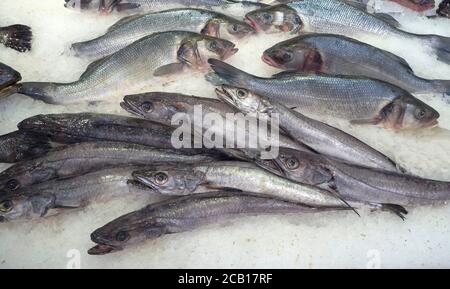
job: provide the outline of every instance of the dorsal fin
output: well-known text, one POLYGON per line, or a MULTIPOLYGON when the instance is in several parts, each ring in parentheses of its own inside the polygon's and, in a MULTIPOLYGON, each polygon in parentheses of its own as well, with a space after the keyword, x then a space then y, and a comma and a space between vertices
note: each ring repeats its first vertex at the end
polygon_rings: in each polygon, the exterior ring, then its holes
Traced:
POLYGON ((143 16, 142 14, 135 14, 137 15, 133 15, 125 17, 121 19, 108 28, 107 32, 110 32, 125 24, 130 22, 143 16))
POLYGON ((387 23, 396 28, 400 27, 401 26, 399 22, 392 16, 388 14, 384 13, 374 13, 372 15, 381 20, 387 23))

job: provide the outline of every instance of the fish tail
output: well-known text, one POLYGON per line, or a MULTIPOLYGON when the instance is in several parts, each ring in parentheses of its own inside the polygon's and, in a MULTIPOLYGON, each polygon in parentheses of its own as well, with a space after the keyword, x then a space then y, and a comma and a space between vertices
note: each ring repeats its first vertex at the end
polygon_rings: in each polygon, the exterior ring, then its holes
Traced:
POLYGON ((81 42, 73 43, 70 48, 70 55, 72 55, 76 57, 93 57, 95 54, 96 50, 93 46, 92 43, 94 42, 90 41, 84 41, 86 42, 81 42))
POLYGON ((6 27, 2 28, 1 30, 5 35, 1 41, 5 46, 13 49, 20 52, 23 52, 31 50, 32 31, 30 27, 23 25, 13 25, 6 27))
POLYGON ((215 59, 209 59, 208 62, 213 70, 214 70, 215 74, 208 75, 207 80, 215 85, 221 85, 226 84, 239 87, 246 87, 249 82, 253 77, 253 76, 226 63, 222 61, 215 59))
POLYGON ((42 101, 49 104, 57 104, 53 95, 52 94, 56 86, 54 83, 42 82, 25 82, 17 85, 17 93, 23 94, 28 96, 34 99, 42 101))
POLYGON ((0 91, 0 99, 9 97, 10 96, 18 92, 18 86, 20 85, 12 85, 10 86, 5 88, 1 90, 0 91))
POLYGON ((450 64, 450 38, 436 35, 426 35, 420 37, 425 41, 426 45, 432 48, 437 56, 437 60, 450 64))
POLYGON ((450 96, 450 80, 432 80, 431 83, 433 88, 433 92, 438 93, 442 93, 447 95, 450 96))

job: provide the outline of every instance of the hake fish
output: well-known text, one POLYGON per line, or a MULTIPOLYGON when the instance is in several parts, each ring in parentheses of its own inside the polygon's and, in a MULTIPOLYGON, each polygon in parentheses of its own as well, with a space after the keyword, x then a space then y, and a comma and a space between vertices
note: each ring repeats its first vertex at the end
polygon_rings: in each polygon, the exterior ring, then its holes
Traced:
POLYGON ((336 75, 361 76, 376 79, 390 83, 412 93, 437 93, 450 95, 450 80, 430 80, 418 77, 414 73, 412 69, 405 60, 391 53, 353 39, 343 36, 327 34, 307 34, 280 43, 266 50, 262 56, 263 61, 272 66, 291 71, 310 73, 322 73, 336 75))
POLYGON ((167 234, 179 233, 193 230, 207 224, 249 215, 260 214, 290 214, 309 213, 326 211, 326 208, 314 208, 276 198, 261 196, 248 193, 233 191, 218 191, 195 195, 179 197, 152 204, 139 210, 120 217, 93 232, 90 237, 96 245, 87 252, 92 255, 102 255, 119 251, 148 240, 155 239, 167 234))
POLYGON ((363 124, 382 125, 388 128, 397 129, 410 129, 437 126, 439 116, 438 112, 406 91, 390 84, 377 80, 344 76, 308 75, 287 72, 283 72, 270 78, 264 78, 251 75, 221 61, 212 58, 209 62, 216 74, 207 76, 209 81, 217 85, 226 84, 246 89, 257 94, 281 103, 291 108, 295 108, 305 115, 328 115, 347 120, 354 124, 363 124))
POLYGON ((18 85, 17 92, 51 104, 60 104, 77 103, 85 101, 93 102, 137 92, 153 82, 154 78, 181 72, 188 68, 200 70, 205 70, 208 66, 204 59, 217 57, 221 59, 226 59, 237 52, 237 48, 229 41, 186 31, 170 31, 147 36, 115 53, 92 63, 77 81, 69 83, 26 82, 18 85))
POLYGON ((14 163, 20 161, 38 157, 45 155, 51 148, 48 138, 44 135, 37 134, 32 132, 17 131, 1 136, 0 137, 0 163, 14 163))
POLYGON ((369 35, 386 38, 394 38, 401 41, 415 40, 420 42, 421 47, 427 47, 436 54, 438 60, 450 64, 450 38, 436 35, 419 35, 410 33, 397 29, 393 23, 386 22, 386 18, 382 18, 376 15, 372 15, 361 9, 344 1, 334 0, 301 0, 253 11, 246 15, 246 19, 259 31, 276 32, 286 32, 294 34, 301 32, 326 33, 340 35, 358 39, 362 39, 369 35))
POLYGON ((241 39, 256 32, 249 24, 219 13, 211 11, 198 9, 174 9, 165 11, 131 16, 122 19, 108 29, 107 33, 97 38, 87 41, 72 44, 72 49, 77 56, 93 58, 97 59, 112 54, 138 40, 154 33, 167 31, 182 30, 200 33, 233 41, 241 39))
POLYGON ((115 142, 88 142, 64 146, 54 149, 45 156, 31 160, 15 164, 4 171, 0 173, 0 197, 2 192, 12 192, 35 184, 40 183, 54 179, 73 177, 97 170, 104 169, 111 167, 130 165, 158 165, 170 163, 199 163, 218 160, 217 155, 207 154, 203 154, 194 150, 190 153, 172 149, 159 149, 135 144, 115 142))
POLYGON ((102 170, 73 178, 56 180, 34 185, 16 192, 4 195, 0 199, 0 222, 8 222, 13 221, 37 219, 66 211, 72 209, 85 207, 94 201, 106 201, 117 197, 133 195, 150 194, 155 193, 142 186, 133 184, 132 179, 132 172, 139 167, 123 167, 112 169, 102 170))
POLYGON ((16 71, 12 68, 2 63, 0 63, 0 90, 1 90, 18 82, 22 79, 20 73, 16 71))
POLYGON ((303 185, 290 181, 266 171, 251 163, 243 162, 214 162, 216 163, 206 164, 175 166, 158 166, 148 169, 134 172, 133 176, 135 180, 143 184, 164 195, 187 195, 203 193, 212 189, 233 189, 280 198, 289 201, 291 201, 314 207, 324 207, 343 208, 348 207, 346 203, 337 196, 328 191, 307 185, 303 185))
POLYGON ((11 48, 19 52, 25 52, 31 50, 32 33, 31 28, 25 25, 18 24, 5 27, 0 27, 0 43, 9 48, 11 48))

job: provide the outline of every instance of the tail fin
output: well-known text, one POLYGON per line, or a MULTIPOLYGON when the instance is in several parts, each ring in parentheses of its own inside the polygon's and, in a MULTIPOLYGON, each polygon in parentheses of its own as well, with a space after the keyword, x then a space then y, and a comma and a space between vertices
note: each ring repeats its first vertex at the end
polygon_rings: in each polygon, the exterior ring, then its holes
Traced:
POLYGON ((450 38, 436 35, 424 35, 426 36, 422 36, 427 45, 431 47, 435 52, 439 61, 446 62, 444 63, 450 64, 450 38))
POLYGON ((20 85, 13 85, 11 86, 10 86, 1 90, 0 93, 0 99, 9 97, 10 96, 16 93, 18 93, 18 86, 20 85))
POLYGON ((23 25, 12 25, 12 26, 1 28, 5 33, 4 39, 1 41, 4 45, 20 52, 23 52, 31 50, 32 31, 30 27, 23 25))
POLYGON ((55 83, 41 82, 25 82, 17 85, 17 93, 23 94, 28 96, 34 99, 42 101, 49 104, 56 104, 58 103, 55 99, 51 92, 55 87, 55 83))
POLYGON ((450 96, 450 80, 433 80, 432 82, 433 88, 433 92, 445 94, 448 96, 450 96))
MULTIPOLYGON (((222 84, 226 84, 246 88, 249 82, 254 76, 251 75, 228 64, 222 61, 215 59, 209 59, 208 62, 218 77, 222 82, 227 82, 222 84)), ((214 84, 218 78, 211 75, 206 79, 214 84)))

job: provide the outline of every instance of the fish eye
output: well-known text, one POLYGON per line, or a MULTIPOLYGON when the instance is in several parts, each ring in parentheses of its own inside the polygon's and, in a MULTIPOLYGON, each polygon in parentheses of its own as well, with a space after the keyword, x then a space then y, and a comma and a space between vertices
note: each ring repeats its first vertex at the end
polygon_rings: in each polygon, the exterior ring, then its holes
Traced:
POLYGON ((293 170, 293 169, 297 169, 300 165, 299 161, 296 158, 292 157, 290 158, 288 158, 285 163, 286 163, 287 168, 293 170))
POLYGON ((282 57, 284 61, 287 61, 285 62, 292 60, 292 54, 288 52, 284 52, 286 53, 283 53, 282 57))
POLYGON ((129 237, 129 234, 125 231, 119 231, 116 235, 116 241, 122 242, 126 241, 129 237))
POLYGON ((231 27, 231 30, 234 32, 238 32, 239 28, 237 24, 233 24, 231 27))
POLYGON ((9 200, 7 200, 0 203, 0 211, 5 212, 5 213, 11 211, 13 207, 13 202, 9 200))
POLYGON ((154 108, 153 103, 149 102, 144 102, 141 106, 142 109, 146 112, 152 112, 154 108))
POLYGON ((154 177, 156 183, 160 185, 161 185, 165 184, 168 180, 168 175, 166 173, 160 172, 158 173, 156 173, 154 177))
POLYGON ((265 21, 267 22, 272 21, 272 14, 268 13, 264 13, 262 16, 265 21))
POLYGON ((415 113, 416 118, 419 119, 423 119, 426 115, 426 111, 423 109, 417 109, 415 113))
POLYGON ((247 97, 247 92, 245 90, 239 89, 238 91, 237 89, 237 94, 238 98, 243 99, 247 97))
POLYGON ((209 48, 212 50, 216 50, 218 48, 218 44, 217 41, 213 40, 215 41, 211 41, 209 44, 209 48))
POLYGON ((20 183, 15 179, 10 179, 12 180, 7 181, 6 186, 7 189, 12 190, 16 190, 20 187, 20 183))

